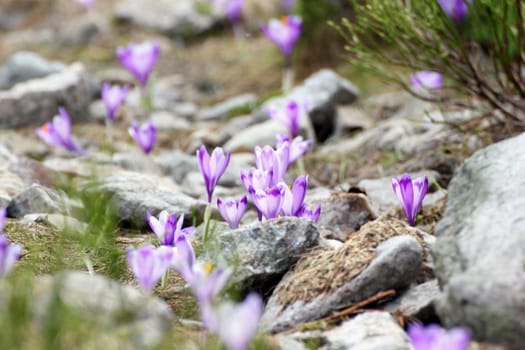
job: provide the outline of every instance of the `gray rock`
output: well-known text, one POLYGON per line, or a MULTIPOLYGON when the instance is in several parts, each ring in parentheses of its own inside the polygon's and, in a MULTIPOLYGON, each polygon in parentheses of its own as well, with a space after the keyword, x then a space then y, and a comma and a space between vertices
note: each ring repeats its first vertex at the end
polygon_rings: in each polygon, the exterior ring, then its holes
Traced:
POLYGON ((336 239, 345 242, 352 233, 358 230, 362 225, 375 218, 375 215, 370 207, 368 200, 364 194, 340 192, 333 192, 329 197, 323 200, 308 200, 307 202, 310 207, 316 207, 319 203, 321 206, 321 213, 317 222, 317 226, 327 231, 327 234, 323 234, 323 238, 336 239))
MULTIPOLYGON (((392 188, 392 176, 376 179, 364 179, 358 182, 357 187, 366 193, 370 201, 373 210, 377 215, 381 215, 393 208, 402 208, 392 188)), ((444 198, 447 194, 443 191, 438 191, 431 193, 427 193, 423 202, 423 206, 431 207, 444 198)), ((423 171, 417 173, 409 174, 413 177, 427 176, 429 180, 429 185, 435 182, 438 182, 440 178, 440 174, 434 171, 423 171)), ((398 177, 401 175, 395 175, 398 177)))
POLYGON ((144 227, 147 225, 146 220, 146 211, 156 215, 163 210, 167 210, 178 215, 184 214, 185 218, 185 225, 190 225, 194 214, 198 216, 196 221, 201 221, 207 202, 196 200, 182 193, 177 186, 167 179, 160 178, 155 176, 132 172, 120 172, 100 180, 100 184, 89 188, 99 191, 108 196, 116 211, 118 217, 122 220, 122 224, 133 224, 139 227, 144 227))
POLYGON ((188 131, 192 130, 191 123, 184 117, 180 117, 170 112, 166 111, 155 111, 150 114, 150 120, 155 126, 158 131, 188 131))
POLYGON ((34 284, 32 303, 34 318, 40 327, 45 327, 44 322, 49 319, 49 312, 55 312, 52 306, 57 294, 64 306, 77 317, 92 327, 96 325, 96 330, 90 340, 100 348, 103 343, 107 349, 108 342, 116 346, 108 348, 118 348, 122 347, 137 349, 150 349, 158 345, 166 334, 172 329, 173 315, 168 305, 159 298, 145 294, 130 286, 124 286, 103 276, 96 274, 92 275, 79 271, 68 271, 56 276, 47 275, 38 277, 34 284))
POLYGON ((42 223, 53 227, 57 229, 62 232, 64 231, 69 232, 82 233, 86 232, 88 225, 72 217, 60 214, 53 214, 37 213, 35 214, 31 214, 25 215, 22 219, 22 223, 42 223))
POLYGON ((18 84, 10 90, 0 92, 0 128, 7 128, 27 126, 38 126, 49 120, 58 113, 58 107, 63 106, 67 109, 72 119, 77 120, 87 118, 86 112, 92 97, 93 86, 84 67, 80 64, 74 64, 57 73, 45 77, 18 84))
POLYGON ((75 18, 60 24, 60 28, 57 33, 62 44, 68 46, 78 46, 91 44, 98 34, 108 27, 108 24, 104 18, 100 16, 95 16, 95 12, 89 15, 91 16, 84 16, 80 18, 75 18))
POLYGON ((247 112, 251 111, 255 106, 257 102, 257 96, 254 94, 242 94, 244 95, 235 96, 213 106, 206 108, 200 110, 196 117, 197 120, 215 120, 224 119, 233 116, 232 113, 237 111, 237 115, 239 110, 250 109, 247 112))
POLYGON ((36 184, 32 185, 16 195, 12 200, 7 208, 8 215, 12 217, 19 218, 28 214, 39 213, 61 213, 76 216, 81 215, 82 205, 79 201, 73 200, 64 195, 60 195, 55 191, 49 188, 36 184))
POLYGON ((164 153, 154 158, 156 164, 161 168, 164 173, 170 176, 175 183, 181 184, 187 175, 192 172, 198 171, 198 162, 195 155, 189 155, 179 150, 173 150, 173 151, 164 153))
POLYGON ((170 35, 178 36, 180 35, 184 36, 198 34, 210 29, 217 22, 213 16, 204 14, 198 11, 196 0, 179 0, 175 1, 167 0, 160 0, 153 2, 146 0, 122 0, 116 4, 113 15, 117 20, 129 22, 142 26, 170 35))
POLYGON ((432 249, 435 266, 435 272, 444 293, 436 302, 437 313, 447 326, 459 325, 469 327, 473 332, 476 339, 525 348, 525 271, 523 267, 525 263, 525 179, 525 152, 525 133, 478 151, 464 163, 452 180, 448 189, 448 200, 443 218, 436 227, 435 233, 438 238, 432 249))
POLYGON ((355 86, 332 71, 327 69, 323 69, 315 73, 305 80, 301 85, 296 87, 288 94, 284 97, 273 98, 265 103, 256 115, 260 121, 267 117, 266 111, 268 107, 273 106, 281 108, 291 99, 307 104, 310 120, 315 132, 316 139, 321 142, 325 140, 334 133, 336 129, 337 119, 336 106, 351 103, 355 101, 359 95, 359 91, 355 86))
POLYGON ((337 106, 337 116, 338 116, 335 134, 337 136, 344 136, 351 135, 357 132, 371 128, 373 124, 372 118, 367 115, 364 111, 351 105, 346 105, 342 106, 337 106))
POLYGON ((44 77, 51 74, 60 72, 66 68, 65 63, 54 61, 49 61, 34 52, 24 51, 20 51, 9 57, 0 71, 0 89, 9 89, 18 83, 37 78, 44 77))
POLYGON ((389 313, 383 312, 368 312, 359 315, 330 330, 323 332, 323 336, 328 344, 321 347, 320 350, 411 350, 413 348, 407 335, 389 313))
POLYGON ((4 208, 8 206, 14 196, 21 192, 24 188, 24 183, 22 179, 18 175, 14 174, 6 169, 0 168, 0 208, 4 208))
POLYGON ((358 239, 354 238, 347 241, 341 249, 309 256, 299 262, 294 270, 282 279, 267 304, 261 322, 261 326, 265 331, 278 332, 294 327, 302 323, 316 320, 335 310, 352 305, 385 290, 403 288, 413 281, 420 269, 423 257, 422 248, 415 238, 407 235, 393 237, 382 242, 369 243, 379 237, 369 236, 374 232, 362 230, 364 235, 358 239))
POLYGON ((435 318, 434 300, 439 296, 440 292, 439 286, 436 279, 434 279, 412 287, 405 291, 397 298, 381 307, 381 309, 392 313, 396 312, 400 312, 403 316, 407 316, 412 318, 416 318, 422 322, 429 321, 435 318))
POLYGON ((265 122, 259 123, 237 131, 228 142, 224 143, 224 148, 233 152, 253 151, 255 146, 274 145, 277 133, 286 133, 286 128, 282 125, 272 120, 266 120, 265 122))
POLYGON ((256 223, 233 230, 225 231, 215 236, 211 253, 206 252, 204 259, 212 259, 212 261, 226 262, 235 266, 236 270, 230 280, 241 290, 254 289, 268 290, 276 278, 282 275, 307 251, 317 245, 319 236, 318 232, 312 222, 305 219, 293 217, 281 217, 276 219, 256 223))

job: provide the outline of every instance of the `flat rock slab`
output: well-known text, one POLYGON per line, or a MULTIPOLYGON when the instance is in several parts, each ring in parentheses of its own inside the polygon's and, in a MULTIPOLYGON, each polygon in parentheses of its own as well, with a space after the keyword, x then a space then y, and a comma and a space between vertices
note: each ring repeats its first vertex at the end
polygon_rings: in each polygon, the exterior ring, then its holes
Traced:
POLYGON ((197 220, 201 222, 207 202, 197 200, 182 193, 170 180, 134 172, 120 172, 113 175, 103 178, 98 185, 90 185, 87 187, 99 191, 109 197, 111 202, 115 209, 117 215, 124 225, 131 224, 141 227, 147 227, 146 216, 146 211, 156 215, 162 210, 166 210, 177 215, 184 214, 185 218, 185 225, 191 225, 193 214, 197 215, 197 220))
POLYGON ((29 126, 38 126, 51 120, 54 115, 58 114, 58 107, 65 106, 73 120, 86 119, 86 112, 92 97, 92 85, 83 65, 76 63, 57 73, 49 75, 43 78, 30 80, 16 85, 10 90, 0 92, 0 128, 11 128, 29 126))
POLYGON ((392 301, 382 306, 381 309, 392 313, 396 312, 411 318, 416 318, 422 322, 429 321, 435 318, 435 313, 434 302, 440 294, 439 286, 436 279, 434 279, 412 287, 408 289, 392 301))
MULTIPOLYGON (((168 305, 157 297, 145 294, 133 287, 121 285, 101 275, 92 275, 79 271, 68 271, 55 277, 47 275, 38 277, 34 284, 32 301, 35 319, 38 325, 44 327, 43 322, 49 319, 49 312, 55 312, 51 307, 57 293, 64 307, 91 326, 96 325, 96 331, 92 337, 101 337, 99 347, 103 344, 115 344, 115 347, 110 346, 105 348, 119 348, 125 344, 125 348, 140 349, 149 349, 159 344, 165 334, 172 329, 173 315, 168 305)), ((98 339, 90 339, 96 344, 98 339)))
POLYGON ((282 217, 275 219, 255 223, 233 230, 227 230, 216 236, 213 251, 217 252, 217 256, 205 256, 204 259, 211 259, 216 262, 226 262, 237 268, 231 279, 235 286, 241 290, 254 289, 268 290, 276 283, 275 279, 285 274, 298 259, 309 250, 318 244, 319 234, 314 224, 309 220, 303 218, 289 217, 282 217))
POLYGON ((350 306, 382 291, 407 287, 416 277, 421 269, 424 253, 422 248, 425 244, 418 231, 397 220, 389 222, 371 222, 365 225, 349 239, 341 248, 334 250, 321 250, 312 252, 300 260, 292 271, 282 279, 269 300, 262 321, 262 329, 271 332, 279 332, 296 326, 302 323, 314 321, 338 309, 350 306))
POLYGON ((443 218, 436 227, 435 232, 438 238, 432 249, 436 276, 439 280, 443 292, 436 305, 438 315, 447 326, 459 325, 469 327, 477 339, 513 346, 521 349, 525 347, 525 154, 525 133, 480 150, 468 159, 453 178, 448 189, 448 200, 443 218))

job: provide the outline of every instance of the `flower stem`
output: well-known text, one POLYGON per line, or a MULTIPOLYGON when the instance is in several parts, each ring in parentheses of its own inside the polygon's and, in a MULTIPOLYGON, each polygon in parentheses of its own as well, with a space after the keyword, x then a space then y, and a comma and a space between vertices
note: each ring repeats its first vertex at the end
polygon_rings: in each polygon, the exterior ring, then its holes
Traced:
POLYGON ((210 233, 209 231, 210 227, 211 215, 211 205, 209 202, 205 210, 204 217, 204 225, 205 225, 203 237, 203 244, 206 244, 209 240, 212 237, 209 237, 210 233))
POLYGON ((287 94, 291 89, 293 85, 294 75, 291 63, 291 59, 288 55, 285 58, 285 66, 283 74, 282 83, 282 90, 283 94, 287 94))
POLYGON ((161 281, 161 287, 164 288, 166 287, 169 275, 169 268, 163 275, 161 281))

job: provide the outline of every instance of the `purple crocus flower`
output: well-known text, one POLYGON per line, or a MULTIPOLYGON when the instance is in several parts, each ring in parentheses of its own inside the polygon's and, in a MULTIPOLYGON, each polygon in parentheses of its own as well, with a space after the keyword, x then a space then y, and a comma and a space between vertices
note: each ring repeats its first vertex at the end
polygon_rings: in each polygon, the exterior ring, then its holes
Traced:
POLYGON ((59 107, 59 114, 54 117, 52 122, 45 123, 45 124, 35 130, 36 134, 46 143, 50 145, 62 147, 71 152, 83 155, 87 153, 75 143, 72 138, 72 129, 70 117, 65 108, 63 107, 59 107))
POLYGON ((175 243, 176 246, 173 249, 174 255, 172 260, 171 267, 175 269, 181 276, 185 281, 189 283, 194 277, 194 268, 196 259, 194 250, 187 236, 188 235, 180 235, 175 243))
POLYGON ((471 335, 467 329, 461 328, 454 328, 447 331, 447 330, 436 324, 425 326, 417 324, 414 324, 409 327, 408 332, 411 342, 415 350, 467 350, 469 345, 471 335))
POLYGON ((289 149, 290 147, 289 143, 282 143, 275 151, 270 145, 266 145, 262 148, 256 146, 254 150, 255 158, 255 163, 258 169, 272 172, 272 179, 270 182, 270 186, 275 186, 284 179, 289 162, 289 149))
POLYGON ((289 58, 292 52, 293 48, 301 33, 302 21, 300 17, 291 15, 283 17, 281 20, 271 19, 267 25, 263 24, 261 25, 261 29, 264 34, 281 49, 285 57, 289 58))
POLYGON ((412 87, 414 89, 421 89, 421 88, 429 90, 440 90, 443 86, 443 77, 440 73, 424 70, 419 72, 412 74, 410 78, 412 87))
POLYGON ((249 188, 252 187, 255 189, 264 189, 269 188, 273 177, 273 170, 263 170, 255 168, 250 168, 250 170, 246 172, 245 170, 241 170, 241 180, 246 190, 249 191, 249 188))
POLYGON ((283 215, 288 216, 298 216, 301 210, 306 195, 306 191, 308 186, 308 178, 304 175, 300 175, 294 182, 291 189, 284 183, 280 183, 279 185, 283 194, 283 197, 281 205, 281 211, 283 215))
POLYGON ((156 129, 153 123, 149 122, 145 123, 139 127, 137 123, 133 122, 128 130, 129 134, 133 137, 136 142, 142 149, 144 153, 149 154, 153 150, 156 140, 156 129))
POLYGON ((128 249, 127 256, 128 263, 140 286, 147 291, 152 291, 154 287, 165 273, 171 266, 174 255, 174 251, 173 247, 163 246, 156 248, 152 245, 144 245, 137 249, 128 249))
POLYGON ((246 297, 244 301, 238 304, 234 304, 227 302, 219 305, 216 312, 217 316, 217 332, 219 337, 229 350, 246 350, 255 334, 257 333, 259 321, 262 315, 263 309, 263 303, 261 298, 258 294, 252 293, 246 297))
POLYGON ((231 275, 231 271, 228 269, 217 267, 213 268, 211 264, 196 263, 193 267, 193 270, 191 276, 187 281, 192 288, 198 301, 201 306, 206 304, 211 305, 213 300, 222 290, 231 275))
POLYGON ((108 113, 108 117, 112 122, 115 118, 117 110, 124 101, 129 91, 130 87, 126 85, 122 87, 118 85, 111 85, 107 82, 103 84, 101 93, 104 104, 108 113))
POLYGON ((298 136, 300 127, 301 120, 305 117, 307 113, 306 109, 303 105, 299 104, 294 100, 290 100, 286 105, 284 109, 279 109, 272 107, 268 108, 267 112, 270 117, 276 121, 284 125, 288 130, 292 138, 298 136))
POLYGON ((312 139, 303 141, 303 136, 297 136, 292 141, 288 135, 278 134, 276 140, 276 144, 277 148, 281 147, 285 143, 289 143, 289 148, 288 165, 292 164, 296 161, 305 153, 306 153, 313 143, 312 139))
POLYGON ((297 214, 298 217, 303 217, 307 218, 311 220, 316 224, 318 220, 321 212, 321 205, 319 204, 315 210, 313 210, 309 207, 304 204, 303 205, 297 214))
POLYGON ((225 155, 223 149, 219 147, 215 148, 210 156, 203 144, 197 152, 198 165, 203 176, 208 196, 208 202, 211 203, 213 192, 220 178, 224 173, 229 163, 231 155, 232 153, 228 151, 225 155))
POLYGON ((229 18, 232 23, 236 23, 239 22, 241 17, 244 0, 229 0, 226 5, 226 12, 229 18))
POLYGON ((245 212, 247 207, 247 197, 243 196, 240 200, 235 200, 231 199, 223 202, 220 197, 217 200, 217 205, 219 212, 226 222, 229 224, 230 228, 234 229, 238 227, 241 219, 245 212))
POLYGON ((3 231, 4 224, 7 216, 7 210, 5 208, 1 208, 3 209, 0 209, 0 235, 3 231))
MULTIPOLYGON (((441 7, 446 14, 457 23, 462 22, 466 17, 468 13, 468 6, 465 0, 438 0, 438 2, 441 7)), ((468 4, 472 2, 472 0, 467 0, 468 4)))
POLYGON ((146 215, 148 224, 154 233, 159 239, 162 245, 175 246, 178 239, 182 235, 186 236, 192 233, 194 229, 193 227, 188 227, 184 229, 182 227, 184 220, 184 214, 181 214, 178 220, 175 214, 170 214, 165 210, 159 214, 158 220, 155 216, 153 216, 148 211, 146 215))
POLYGON ((395 194, 403 207, 408 223, 412 226, 414 226, 417 213, 428 190, 428 178, 425 176, 412 180, 411 176, 405 173, 399 179, 394 177, 392 180, 392 186, 395 194))
POLYGON ((249 192, 251 196, 253 202, 256 207, 261 215, 268 219, 272 219, 278 217, 280 212, 283 199, 283 190, 278 186, 274 186, 276 187, 269 188, 265 190, 257 189, 250 187, 249 192))
POLYGON ((160 55, 160 47, 158 43, 150 42, 144 42, 139 44, 132 43, 125 47, 121 47, 117 48, 116 53, 117 56, 122 65, 131 73, 142 86, 144 86, 148 83, 149 76, 160 55))
POLYGON ((12 269, 17 261, 20 257, 22 250, 22 246, 15 244, 10 243, 6 235, 0 234, 0 279, 5 278, 9 273, 12 269))

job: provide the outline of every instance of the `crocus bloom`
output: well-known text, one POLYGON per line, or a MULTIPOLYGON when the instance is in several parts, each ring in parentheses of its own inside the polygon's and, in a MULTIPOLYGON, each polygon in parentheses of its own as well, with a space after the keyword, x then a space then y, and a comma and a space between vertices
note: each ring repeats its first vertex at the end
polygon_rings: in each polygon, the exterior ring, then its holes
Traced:
POLYGON ((6 277, 12 269, 19 258, 21 254, 22 250, 22 246, 15 244, 11 244, 6 236, 0 233, 0 279, 6 277))
POLYGON ((140 44, 130 44, 126 47, 121 47, 117 48, 116 53, 117 56, 122 65, 131 73, 142 86, 144 86, 148 83, 149 76, 160 54, 160 47, 158 43, 149 42, 145 42, 140 44))
POLYGON ((415 350, 467 350, 470 342, 470 333, 467 329, 459 328, 454 328, 447 331, 438 325, 433 325, 425 326, 414 324, 409 327, 408 332, 411 342, 415 350))
POLYGON ((410 78, 411 80, 411 84, 413 89, 422 89, 420 88, 431 90, 440 90, 443 86, 443 78, 441 74, 433 71, 424 70, 419 72, 412 74, 410 78))
POLYGON ((194 229, 193 227, 188 227, 183 230, 182 226, 184 219, 184 214, 180 215, 178 220, 175 214, 170 214, 165 210, 159 214, 158 220, 155 216, 153 216, 148 211, 146 215, 148 224, 156 236, 161 240, 161 245, 174 246, 181 235, 187 235, 192 233, 194 229))
POLYGON ((281 205, 281 211, 283 215, 288 216, 298 216, 303 205, 304 200, 306 195, 306 191, 308 186, 308 179, 306 175, 301 175, 295 180, 293 185, 291 189, 284 183, 279 184, 283 194, 283 197, 281 205))
POLYGON ((272 219, 278 217, 280 212, 283 198, 283 190, 278 186, 273 187, 265 190, 257 190, 251 187, 249 191, 251 197, 254 204, 262 215, 267 219, 272 219))
POLYGON ((3 231, 3 229, 5 221, 7 214, 7 210, 5 208, 1 208, 3 209, 0 209, 0 235, 3 231))
POLYGON ((210 156, 203 144, 197 152, 198 165, 203 176, 208 196, 208 202, 211 203, 213 192, 220 178, 224 173, 229 163, 231 155, 229 151, 225 154, 222 148, 216 147, 210 156))
POLYGON ((300 127, 301 120, 305 117, 307 112, 305 107, 293 100, 290 100, 283 109, 279 109, 272 107, 268 108, 267 112, 270 117, 276 121, 284 125, 288 130, 292 138, 298 136, 300 127))
POLYGON ((88 9, 89 9, 94 6, 95 0, 73 0, 76 2, 81 5, 82 5, 88 9))
POLYGON ((236 23, 240 21, 244 0, 229 0, 227 3, 226 8, 226 12, 229 18, 232 23, 236 23))
POLYGON ((292 164, 296 161, 305 153, 306 153, 313 143, 312 139, 303 141, 303 136, 298 136, 291 140, 289 136, 281 134, 277 134, 276 144, 277 148, 281 147, 285 143, 289 143, 289 148, 288 165, 292 164))
POLYGON ((394 191, 404 210, 408 223, 412 226, 414 226, 417 213, 428 190, 428 178, 425 176, 412 180, 411 176, 407 174, 403 174, 400 178, 392 178, 392 186, 394 191))
POLYGON ((249 188, 252 187, 255 189, 266 189, 270 186, 273 176, 273 170, 263 170, 254 168, 250 168, 250 170, 246 172, 245 170, 241 170, 241 180, 246 190, 249 191, 249 188))
POLYGON ((151 291, 164 274, 171 266, 174 254, 173 247, 163 246, 156 248, 152 245, 144 245, 137 249, 129 249, 127 253, 127 261, 140 286, 147 291, 151 291))
POLYGON ((156 129, 152 122, 145 123, 139 127, 137 123, 133 122, 128 130, 129 134, 133 137, 136 142, 142 149, 146 154, 150 153, 153 149, 156 141, 156 129))
POLYGON ((303 205, 297 214, 298 217, 303 217, 307 218, 311 220, 316 224, 318 220, 321 212, 321 205, 319 204, 315 210, 313 210, 309 207, 304 204, 303 205))
POLYGON ((257 332, 258 324, 263 312, 263 303, 261 298, 258 294, 252 293, 246 297, 244 301, 238 304, 233 304, 228 302, 220 304, 216 310, 218 327, 217 332, 219 337, 228 348, 230 350, 247 350, 251 340, 257 332))
POLYGON ((299 37, 301 32, 302 22, 301 18, 297 16, 284 16, 281 20, 271 19, 267 25, 263 24, 261 27, 262 32, 273 42, 278 46, 286 57, 290 57, 294 46, 299 37))
POLYGON ((46 143, 50 145, 62 147, 73 153, 82 154, 86 154, 86 152, 78 146, 75 143, 72 138, 72 129, 70 117, 65 108, 59 106, 59 114, 54 117, 52 122, 45 123, 45 124, 35 130, 36 134, 46 143))
POLYGON ((257 145, 254 150, 255 158, 255 163, 258 169, 266 171, 272 171, 272 179, 270 182, 270 186, 274 186, 283 181, 289 164, 289 150, 290 146, 289 143, 282 143, 275 151, 271 146, 267 145, 262 148, 257 145))
POLYGON ((117 109, 118 109, 125 99, 129 91, 129 86, 126 85, 122 87, 118 85, 111 85, 107 82, 103 84, 101 93, 102 95, 102 99, 105 105, 106 109, 108 113, 108 117, 112 122, 115 118, 117 109))
POLYGON ((221 198, 217 198, 217 205, 219 212, 226 222, 229 224, 230 228, 234 229, 238 227, 241 219, 245 212, 247 207, 247 197, 243 196, 240 200, 236 200, 230 199, 223 202, 221 198))
POLYGON ((174 255, 171 263, 171 267, 175 269, 187 283, 192 280, 194 275, 194 267, 196 259, 194 251, 190 241, 186 235, 182 235, 178 237, 173 250, 174 255))
MULTIPOLYGON (((457 23, 462 22, 466 17, 468 13, 468 6, 465 0, 438 0, 439 4, 445 13, 457 23)), ((472 2, 472 0, 467 0, 468 4, 472 2)))
POLYGON ((219 267, 212 268, 214 267, 210 264, 195 263, 193 267, 191 278, 187 281, 192 288, 200 305, 207 303, 211 304, 213 300, 222 290, 231 275, 231 270, 219 267))

